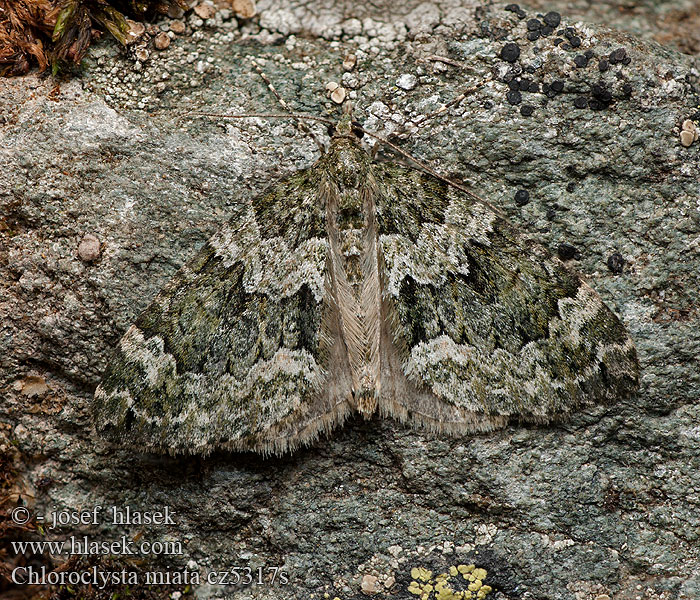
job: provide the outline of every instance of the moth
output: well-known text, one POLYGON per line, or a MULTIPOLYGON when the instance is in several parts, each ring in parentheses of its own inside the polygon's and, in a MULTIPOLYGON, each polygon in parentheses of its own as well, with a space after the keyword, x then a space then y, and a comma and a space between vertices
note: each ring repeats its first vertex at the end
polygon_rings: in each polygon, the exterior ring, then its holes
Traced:
POLYGON ((369 419, 376 413, 440 434, 461 435, 504 427, 508 422, 545 423, 563 419, 584 405, 614 401, 632 394, 638 384, 639 365, 633 343, 619 319, 578 275, 476 198, 428 173, 397 164, 374 162, 354 132, 349 114, 339 121, 328 150, 314 165, 279 182, 245 206, 244 213, 225 225, 171 280, 123 336, 94 396, 96 430, 111 440, 161 452, 206 454, 221 448, 278 455, 309 444, 356 412, 369 419))

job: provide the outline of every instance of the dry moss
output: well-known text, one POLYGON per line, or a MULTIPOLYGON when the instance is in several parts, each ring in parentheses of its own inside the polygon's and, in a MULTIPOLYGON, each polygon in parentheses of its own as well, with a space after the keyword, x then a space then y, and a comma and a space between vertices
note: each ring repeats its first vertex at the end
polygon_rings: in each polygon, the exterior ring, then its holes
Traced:
POLYGON ((126 20, 127 16, 142 21, 152 18, 156 14, 186 8, 185 0, 0 0, 0 76, 23 75, 36 66, 41 72, 52 66, 55 73, 61 66, 77 65, 85 54, 91 42, 103 32, 108 30, 121 44, 126 44, 129 27, 126 20))

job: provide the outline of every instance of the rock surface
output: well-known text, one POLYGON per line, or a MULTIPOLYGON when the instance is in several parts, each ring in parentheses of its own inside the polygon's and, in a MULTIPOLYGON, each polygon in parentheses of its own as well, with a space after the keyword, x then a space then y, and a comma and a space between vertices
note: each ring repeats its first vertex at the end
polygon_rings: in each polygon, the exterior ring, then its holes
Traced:
MULTIPOLYGON (((59 83, 34 77, 0 81, 0 417, 24 461, 23 481, 37 513, 126 505, 141 511, 171 507, 177 525, 85 527, 102 541, 143 533, 143 540, 183 542, 182 555, 152 557, 161 570, 229 571, 234 567, 284 571, 290 582, 236 587, 204 583, 196 588, 199 598, 321 598, 408 598, 413 568, 440 572, 463 563, 485 568, 493 598, 570 600, 617 599, 696 599, 700 597, 700 258, 699 143, 681 145, 681 123, 698 119, 698 60, 624 34, 566 18, 550 35, 529 41, 528 22, 503 6, 464 2, 405 4, 391 18, 377 5, 257 3, 258 17, 239 23, 224 9, 206 21, 193 14, 166 50, 137 54, 159 31, 148 32, 125 52, 107 42, 92 49, 81 78, 59 83), (476 85, 463 101, 400 143, 402 148, 496 204, 520 227, 537 234, 554 253, 565 244, 573 264, 626 323, 637 345, 643 371, 640 391, 632 400, 583 412, 565 426, 515 427, 493 434, 460 439, 435 439, 388 421, 353 421, 313 447, 280 459, 226 453, 202 459, 145 455, 106 445, 94 436, 88 412, 91 396, 115 342, 171 275, 240 203, 258 193, 271 181, 313 162, 317 146, 288 120, 200 118, 193 112, 281 112, 249 60, 254 58, 294 110, 317 115, 339 115, 325 91, 331 80, 346 88, 362 125, 386 136, 476 85), (499 57, 506 43, 517 43, 521 53, 512 63, 499 57), (396 87, 403 75, 415 76, 416 86, 396 87), (358 57, 353 69, 341 67, 348 54, 358 57), (518 190, 529 191, 528 201, 515 201, 518 190)), ((81 528, 52 533, 61 539, 81 528)))

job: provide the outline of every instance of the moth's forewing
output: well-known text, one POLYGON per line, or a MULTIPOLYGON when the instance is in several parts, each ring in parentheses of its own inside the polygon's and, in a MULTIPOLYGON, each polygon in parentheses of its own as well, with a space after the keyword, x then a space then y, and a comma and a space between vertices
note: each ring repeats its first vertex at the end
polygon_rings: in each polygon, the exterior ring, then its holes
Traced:
POLYGON ((423 394, 404 394, 393 399, 399 406, 386 406, 386 412, 396 411, 410 420, 411 414, 434 430, 458 431, 461 411, 465 430, 485 428, 512 419, 544 423, 564 417, 584 405, 617 400, 629 395, 637 386, 639 369, 635 348, 622 323, 581 278, 482 204, 432 176, 394 165, 377 165, 376 171, 383 184, 377 211, 379 242, 385 265, 385 294, 395 313, 391 334, 403 351, 403 372, 418 390, 432 392, 436 401, 427 403, 423 394))
POLYGON ((224 226, 171 280, 123 337, 95 394, 94 411, 97 430, 113 440, 158 451, 177 453, 207 453, 217 448, 249 449, 264 452, 283 452, 311 439, 342 421, 348 411, 349 382, 343 380, 342 370, 329 373, 329 350, 333 334, 323 330, 328 301, 325 295, 328 248, 323 207, 318 200, 319 174, 312 168, 286 179, 252 202, 241 215, 224 226))

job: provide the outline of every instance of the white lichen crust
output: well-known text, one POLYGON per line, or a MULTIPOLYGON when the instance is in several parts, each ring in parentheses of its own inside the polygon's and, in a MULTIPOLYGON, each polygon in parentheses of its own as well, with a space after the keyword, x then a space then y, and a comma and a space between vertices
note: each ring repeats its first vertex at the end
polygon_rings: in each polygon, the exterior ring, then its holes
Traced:
POLYGON ((431 175, 400 166, 373 163, 343 120, 329 150, 315 165, 276 185, 216 234, 161 292, 123 337, 95 394, 94 413, 98 431, 114 441, 171 453, 208 453, 219 448, 281 453, 309 443, 342 422, 354 410, 369 418, 376 411, 437 432, 458 435, 502 427, 510 421, 552 422, 587 404, 615 401, 635 391, 639 377, 635 348, 620 321, 578 276, 483 205, 431 175))

